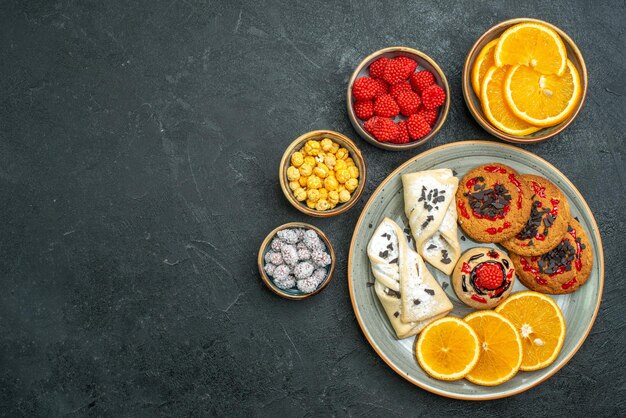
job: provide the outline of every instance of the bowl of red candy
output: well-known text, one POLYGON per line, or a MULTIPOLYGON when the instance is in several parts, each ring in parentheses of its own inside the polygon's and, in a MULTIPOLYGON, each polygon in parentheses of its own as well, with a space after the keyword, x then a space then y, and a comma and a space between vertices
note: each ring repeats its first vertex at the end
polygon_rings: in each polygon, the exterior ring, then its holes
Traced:
POLYGON ((347 94, 347 109, 351 123, 360 136, 375 146, 389 150, 405 150, 421 145, 436 135, 443 125, 448 114, 450 103, 450 95, 448 82, 444 73, 434 60, 422 52, 408 47, 389 47, 375 52, 364 59, 356 68, 349 82, 347 94))

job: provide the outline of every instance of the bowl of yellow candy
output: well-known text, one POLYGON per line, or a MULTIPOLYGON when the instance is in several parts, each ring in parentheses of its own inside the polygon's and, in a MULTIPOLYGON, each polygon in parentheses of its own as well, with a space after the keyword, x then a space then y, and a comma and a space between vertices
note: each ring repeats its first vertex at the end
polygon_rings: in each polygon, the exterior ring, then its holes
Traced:
POLYGON ((294 207, 305 214, 317 217, 330 217, 345 212, 355 205, 363 191, 365 186, 366 170, 364 158, 354 142, 338 132, 323 130, 309 132, 299 137, 288 146, 280 162, 279 175, 281 187, 285 196, 294 207))

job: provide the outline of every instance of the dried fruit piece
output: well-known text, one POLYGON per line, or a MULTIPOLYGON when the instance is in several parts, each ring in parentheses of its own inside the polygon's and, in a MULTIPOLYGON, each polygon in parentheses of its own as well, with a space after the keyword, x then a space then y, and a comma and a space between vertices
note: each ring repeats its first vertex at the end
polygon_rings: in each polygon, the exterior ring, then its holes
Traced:
POLYGON ((399 134, 399 130, 398 126, 392 119, 378 116, 375 116, 370 119, 364 124, 364 128, 370 133, 378 140, 382 142, 389 142, 395 139, 399 134))
POLYGON ((403 81, 392 85, 391 85, 389 89, 389 93, 392 97, 396 98, 399 93, 405 91, 412 91, 411 84, 407 81, 403 81))
POLYGON ((438 118, 438 113, 436 109, 430 110, 423 109, 419 111, 418 110, 417 115, 421 116, 432 128, 434 126, 438 118))
POLYGON ((352 92, 353 96, 357 99, 357 101, 374 99, 380 90, 380 85, 376 80, 369 77, 361 77, 356 79, 354 83, 352 88, 352 92))

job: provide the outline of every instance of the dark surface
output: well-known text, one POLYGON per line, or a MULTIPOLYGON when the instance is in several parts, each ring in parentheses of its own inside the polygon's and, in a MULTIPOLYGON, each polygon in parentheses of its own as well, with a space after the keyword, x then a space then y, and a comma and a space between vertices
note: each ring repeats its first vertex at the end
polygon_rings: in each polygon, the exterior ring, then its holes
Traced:
POLYGON ((269 415, 309 416, 325 414, 380 416, 481 414, 542 415, 617 414, 626 406, 625 369, 624 261, 626 65, 623 54, 626 13, 624 2, 498 2, 486 3, 402 2, 382 7, 379 2, 327 4, 321 1, 257 3, 178 0, 160 2, 0 1, 0 186, 2 222, 0 228, 0 412, 6 416, 107 415, 269 415), (577 355, 556 375, 538 387, 509 399, 474 404, 441 398, 411 385, 388 368, 366 342, 355 320, 349 300, 346 278, 348 243, 363 204, 380 181, 400 163, 426 149, 462 139, 490 139, 472 119, 462 99, 460 77, 466 53, 481 32, 501 20, 523 16, 542 18, 562 28, 580 45, 589 69, 589 93, 581 115, 565 133, 546 143, 525 147, 559 167, 584 194, 600 226, 605 250, 606 280, 602 305, 593 330, 577 355), (453 95, 450 115, 440 134, 424 147, 405 153, 384 152, 356 138, 345 112, 345 87, 352 70, 365 55, 382 47, 401 44, 421 49, 436 59, 447 74, 453 95), (277 169, 281 153, 294 137, 312 129, 335 129, 357 140, 367 159, 369 176, 362 202, 348 213, 327 221, 308 218, 291 208, 279 189, 277 169), (281 223, 297 220, 311 222, 327 232, 338 253, 338 272, 328 288, 311 300, 296 302, 279 299, 262 285, 256 270, 257 247, 267 232, 281 223))

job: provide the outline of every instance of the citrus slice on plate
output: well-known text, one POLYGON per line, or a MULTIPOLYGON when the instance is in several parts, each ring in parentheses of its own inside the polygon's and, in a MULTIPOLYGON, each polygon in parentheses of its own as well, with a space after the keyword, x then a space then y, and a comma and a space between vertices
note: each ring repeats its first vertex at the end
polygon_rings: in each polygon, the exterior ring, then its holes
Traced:
POLYGON ((463 320, 472 327, 478 336, 480 344, 480 354, 478 363, 465 378, 475 384, 486 386, 496 386, 509 380, 518 372, 522 362, 522 346, 521 339, 514 325, 503 316, 493 311, 478 311, 466 316, 463 320))
POLYGON ((479 360, 479 342, 477 334, 467 323, 457 317, 444 317, 429 324, 420 334, 416 344, 416 355, 418 362, 425 372, 436 379, 445 380, 457 380, 463 378, 472 370, 479 360))
POLYGON ((531 124, 544 127, 556 125, 564 120, 573 113, 580 99, 582 91, 579 74, 572 62, 567 59, 567 69, 562 76, 541 74, 525 66, 520 65, 514 66, 508 71, 504 83, 504 93, 506 101, 513 113, 519 118, 531 124))
POLYGON ((488 69, 495 65, 493 53, 494 48, 498 41, 498 39, 494 39, 483 47, 476 59, 472 68, 471 77, 472 86, 475 94, 480 98, 480 90, 481 83, 488 69))
POLYGON ((562 75, 566 69, 567 51, 564 43, 556 31, 542 24, 533 22, 528 22, 515 25, 503 32, 494 50, 494 63, 499 67, 506 65, 525 65, 543 74, 553 74, 562 75))
POLYGON ((523 359, 519 370, 528 371, 538 370, 548 366, 553 363, 562 348, 566 332, 566 326, 564 318, 560 309, 553 299, 541 293, 529 291, 513 294, 494 310, 511 321, 516 328, 522 340, 523 359))
POLYGON ((525 136, 542 129, 532 125, 517 117, 507 105, 504 95, 504 86, 505 78, 508 67, 497 67, 493 66, 487 72, 482 82, 481 101, 481 105, 484 115, 494 127, 506 133, 517 136, 525 136))

